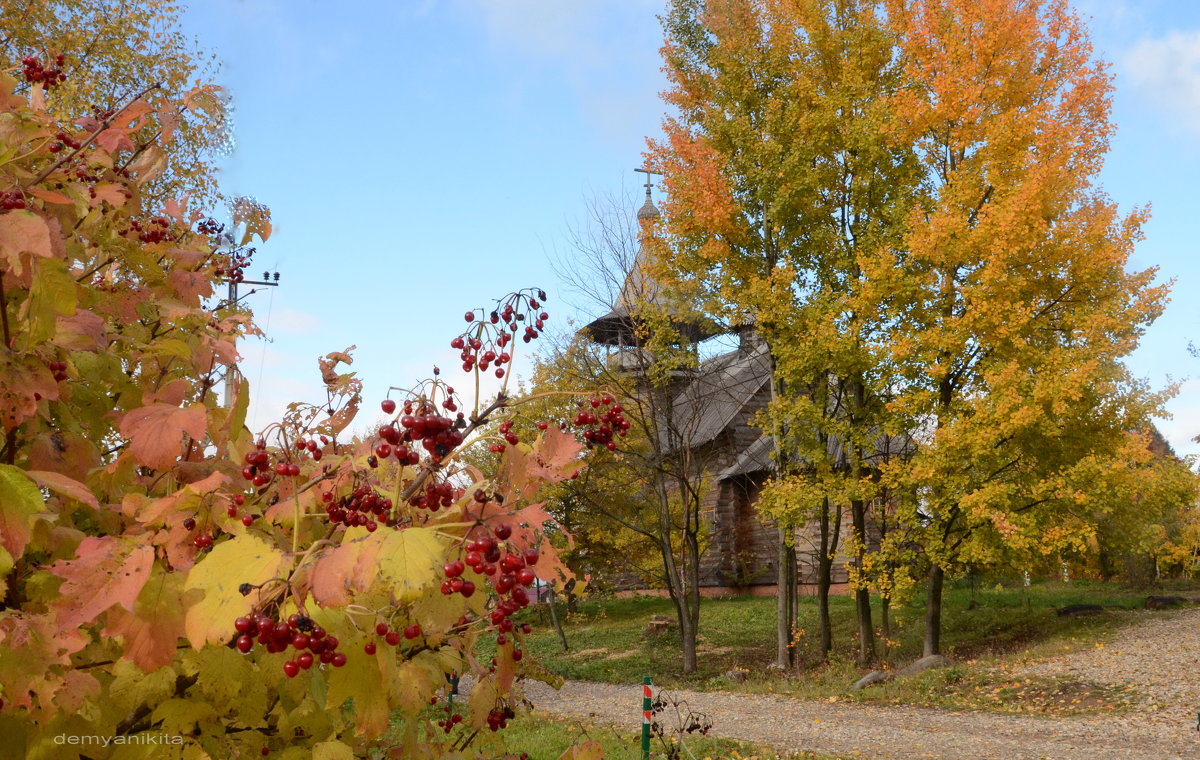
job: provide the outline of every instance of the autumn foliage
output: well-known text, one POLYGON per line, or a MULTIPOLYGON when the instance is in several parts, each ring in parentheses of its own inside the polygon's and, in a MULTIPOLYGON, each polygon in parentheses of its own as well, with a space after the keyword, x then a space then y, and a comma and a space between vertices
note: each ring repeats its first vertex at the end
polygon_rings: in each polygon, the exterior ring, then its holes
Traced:
MULTIPOLYGON (((1117 474, 1149 462, 1145 434, 1164 399, 1133 378, 1122 362, 1165 306, 1168 290, 1154 271, 1128 268, 1147 212, 1122 212, 1095 184, 1110 138, 1111 75, 1093 55, 1084 24, 1062 0, 675 0, 666 17, 667 100, 677 109, 649 150, 670 192, 660 258, 668 275, 693 284, 714 314, 755 323, 770 347, 776 394, 762 428, 776 437, 778 471, 762 504, 781 522, 838 524, 830 505, 846 505, 855 516, 849 549, 856 557, 862 660, 871 659, 868 584, 890 594, 896 568, 919 567, 928 580, 927 653, 937 652, 942 578, 966 568, 1082 560, 1115 517, 1114 503, 1139 498, 1133 489, 1113 498, 1117 474), (874 520, 895 528, 872 557, 865 556, 867 505, 878 505, 874 520), (877 443, 885 435, 911 438, 912 446, 892 453, 877 443)), ((1169 488, 1175 510, 1188 505, 1196 488, 1179 462, 1169 488)))
MULTIPOLYGON (((349 758, 377 746, 403 757, 497 757, 497 738, 518 705, 517 678, 540 673, 522 654, 526 627, 511 620, 539 584, 567 581, 537 496, 540 486, 575 474, 582 445, 570 434, 550 426, 530 446, 506 431, 500 419, 515 402, 505 396, 471 410, 438 376, 384 402, 387 423, 363 438, 346 434, 360 407, 361 381, 346 370, 352 356, 334 352, 319 361, 327 395, 319 404, 292 403, 287 416, 257 437, 245 428, 248 386, 240 380, 227 407, 216 392, 236 358, 235 340, 254 330, 248 314, 218 298, 216 288, 251 264, 250 241, 271 231, 266 210, 252 203, 235 204, 233 248, 223 227, 180 200, 161 203, 144 190, 166 171, 172 148, 169 130, 140 130, 148 118, 186 111, 205 90, 153 105, 139 95, 96 116, 61 123, 47 105, 59 80, 37 59, 25 62, 23 80, 0 74, 0 434, 0 757, 65 757, 64 737, 91 737, 86 757, 108 756, 127 744, 152 745, 151 755, 220 758, 259 756, 349 758), (476 683, 467 705, 453 716, 440 705, 450 674, 472 674, 476 683), (488 445, 498 457, 497 471, 485 473, 458 463, 463 449, 488 445), (494 661, 477 661, 475 643, 483 635, 497 643, 494 661)), ((535 338, 544 318, 539 291, 510 295, 456 338, 474 373, 499 346, 508 365, 515 344, 535 338)))

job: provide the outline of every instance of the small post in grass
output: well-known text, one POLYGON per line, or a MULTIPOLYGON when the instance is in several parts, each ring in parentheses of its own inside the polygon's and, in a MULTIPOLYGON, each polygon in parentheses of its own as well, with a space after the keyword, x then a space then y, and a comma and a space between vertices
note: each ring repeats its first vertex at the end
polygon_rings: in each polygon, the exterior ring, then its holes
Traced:
POLYGON ((650 676, 645 676, 643 680, 643 689, 642 712, 643 717, 641 742, 642 750, 642 760, 649 760, 650 756, 650 732, 652 716, 652 680, 650 676))

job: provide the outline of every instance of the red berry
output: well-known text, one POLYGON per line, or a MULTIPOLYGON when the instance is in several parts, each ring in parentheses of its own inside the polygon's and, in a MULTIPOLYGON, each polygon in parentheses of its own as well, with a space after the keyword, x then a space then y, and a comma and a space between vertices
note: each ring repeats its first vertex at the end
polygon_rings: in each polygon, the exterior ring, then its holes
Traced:
POLYGON ((523 553, 523 557, 526 564, 531 566, 534 565, 538 562, 540 556, 538 550, 533 548, 526 548, 523 553))
POLYGON ((404 637, 407 639, 414 639, 421 635, 421 628, 419 624, 414 624, 407 626, 404 630, 404 637))
POLYGON ((297 662, 289 660, 283 664, 283 670, 286 676, 290 678, 294 677, 299 673, 300 667, 297 662))
POLYGON ((364 646, 364 652, 369 655, 374 655, 377 650, 377 645, 373 642, 367 642, 364 646))
POLYGON ((387 643, 392 646, 397 646, 401 639, 400 633, 396 631, 388 631, 386 634, 385 639, 387 643))
POLYGON ((381 622, 376 624, 375 630, 377 635, 381 636, 385 636, 388 632, 389 628, 386 623, 381 622))
POLYGON ((253 640, 248 634, 243 634, 237 638, 236 647, 241 653, 247 653, 253 648, 253 640))
POLYGON ((253 524, 254 520, 254 515, 246 514, 240 519, 244 526, 249 527, 253 524))
POLYGON ((235 620, 234 626, 236 631, 240 633, 245 633, 251 630, 254 626, 253 621, 246 617, 240 617, 235 620))
POLYGON ((314 657, 312 653, 308 652, 302 652, 297 658, 297 662, 301 669, 308 670, 314 662, 314 657))
POLYGON ((475 315, 473 311, 469 311, 464 314, 464 318, 466 322, 473 322, 475 319, 475 315))
POLYGON ((396 402, 390 399, 386 399, 381 402, 381 408, 383 412, 387 414, 393 414, 396 408, 396 402))
POLYGON ((492 530, 497 539, 504 540, 508 539, 511 536, 512 530, 511 526, 507 524, 499 524, 492 530))
POLYGON ((333 667, 342 667, 346 664, 347 658, 343 652, 335 652, 331 658, 331 663, 333 667))
POLYGON ((535 573, 527 567, 518 571, 516 575, 518 582, 527 587, 533 585, 535 578, 535 573))

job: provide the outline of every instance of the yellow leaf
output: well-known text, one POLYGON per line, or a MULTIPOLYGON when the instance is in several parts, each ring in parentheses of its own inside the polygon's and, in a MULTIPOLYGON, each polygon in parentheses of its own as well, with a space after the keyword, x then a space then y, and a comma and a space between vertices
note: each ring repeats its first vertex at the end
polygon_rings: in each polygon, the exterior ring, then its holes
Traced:
POLYGON ((185 591, 195 589, 203 590, 205 595, 203 599, 189 608, 185 617, 185 633, 194 648, 199 648, 207 644, 223 644, 228 641, 233 621, 238 617, 250 613, 254 597, 241 595, 238 587, 244 583, 257 585, 275 577, 284 561, 283 553, 251 534, 244 534, 232 540, 221 543, 191 569, 184 587, 185 591))
MULTIPOLYGON (((444 561, 444 547, 434 531, 422 528, 409 528, 405 530, 390 531, 383 536, 378 556, 378 566, 381 579, 389 584, 391 592, 398 602, 416 601, 440 583, 439 571, 444 561)), ((381 535, 377 532, 372 538, 381 535)))
POLYGON ((326 742, 321 742, 314 745, 312 755, 313 760, 354 760, 354 755, 352 749, 344 743, 337 741, 330 741, 326 742))
POLYGON ((477 729, 482 729, 487 723, 487 715, 495 706, 498 694, 496 680, 494 675, 489 674, 481 679, 472 690, 468 700, 471 725, 477 729))

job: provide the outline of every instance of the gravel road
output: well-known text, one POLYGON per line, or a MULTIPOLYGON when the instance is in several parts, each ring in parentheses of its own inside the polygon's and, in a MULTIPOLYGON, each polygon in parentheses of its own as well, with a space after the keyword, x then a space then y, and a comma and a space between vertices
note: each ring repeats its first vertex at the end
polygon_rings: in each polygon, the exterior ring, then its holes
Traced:
MULTIPOLYGON (((1200 758, 1200 736, 1195 727, 1200 701, 1200 609, 1134 622, 1101 647, 1028 664, 1019 671, 1034 674, 1068 674, 1092 682, 1133 685, 1152 699, 1126 715, 1055 718, 901 707, 803 701, 792 698, 749 694, 673 691, 695 710, 709 714, 714 720, 713 734, 768 745, 783 750, 805 750, 838 756, 870 758, 941 758, 947 760, 1169 760, 1200 758)), ((640 723, 640 687, 569 681, 560 692, 540 683, 525 684, 525 693, 536 709, 555 714, 578 716, 593 722, 633 726, 640 723)))

